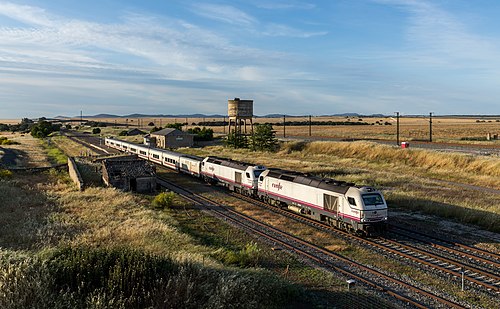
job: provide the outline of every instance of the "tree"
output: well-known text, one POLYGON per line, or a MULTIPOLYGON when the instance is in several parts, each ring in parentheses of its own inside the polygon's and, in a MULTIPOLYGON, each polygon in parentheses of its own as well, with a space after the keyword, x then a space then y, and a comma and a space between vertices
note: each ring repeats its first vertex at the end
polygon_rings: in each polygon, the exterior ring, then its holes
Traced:
POLYGON ((171 124, 167 124, 166 127, 167 128, 172 128, 177 129, 181 131, 182 131, 182 129, 183 123, 175 123, 171 124))
POLYGON ((60 125, 54 125, 49 122, 42 120, 37 123, 37 124, 32 126, 30 132, 31 130, 31 135, 38 138, 42 138, 46 137, 51 133, 60 129, 60 125))
POLYGON ((204 127, 201 129, 198 127, 194 127, 196 128, 188 129, 188 133, 195 134, 194 139, 196 141, 208 141, 213 140, 213 130, 209 128, 210 129, 208 129, 204 127))
POLYGON ((101 133, 101 129, 99 128, 93 128, 92 133, 93 134, 100 134, 101 133))
POLYGON ((153 126, 156 125, 152 122, 149 122, 148 125, 149 126, 153 126))
POLYGON ((257 124, 254 128, 254 133, 251 139, 251 146, 253 150, 274 151, 277 147, 278 142, 276 138, 276 131, 274 131, 272 125, 268 124, 257 124))
POLYGON ((150 131, 150 133, 153 133, 161 130, 163 128, 161 127, 155 127, 157 126, 153 127, 150 131))

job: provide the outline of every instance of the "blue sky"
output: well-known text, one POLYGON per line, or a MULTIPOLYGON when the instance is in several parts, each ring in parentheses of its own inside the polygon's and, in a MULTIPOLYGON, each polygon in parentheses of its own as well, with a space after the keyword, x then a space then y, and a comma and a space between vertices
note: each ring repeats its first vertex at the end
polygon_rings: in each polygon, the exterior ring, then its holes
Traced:
POLYGON ((328 1, 276 0, 194 1, 58 0, 0 1, 0 118, 12 118, 65 115, 109 113, 123 115, 133 113, 158 114, 227 113, 227 100, 236 97, 254 100, 254 114, 282 113, 296 115, 318 115, 348 112, 393 114, 396 110, 406 114, 500 114, 500 0, 332 0, 328 1))

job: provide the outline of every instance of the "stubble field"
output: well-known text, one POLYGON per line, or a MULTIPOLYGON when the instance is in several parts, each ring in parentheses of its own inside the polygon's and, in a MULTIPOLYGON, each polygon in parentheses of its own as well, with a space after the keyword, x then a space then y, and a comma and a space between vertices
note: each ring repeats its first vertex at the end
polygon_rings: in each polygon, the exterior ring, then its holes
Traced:
MULTIPOLYGON (((287 125, 283 131, 283 118, 254 118, 253 123, 272 123, 278 137, 291 136, 307 137, 320 138, 349 139, 369 139, 396 140, 396 117, 321 117, 311 117, 311 122, 325 122, 329 121, 341 123, 345 122, 362 123, 368 123, 368 125, 313 125, 310 132, 308 125, 287 125)), ((500 140, 485 141, 488 134, 500 136, 500 117, 432 117, 432 137, 434 142, 449 142, 469 144, 478 143, 500 146, 500 140)), ((163 127, 167 124, 180 123, 188 123, 183 126, 184 130, 195 127, 204 122, 220 122, 227 121, 227 118, 215 118, 208 117, 204 118, 93 118, 87 120, 106 122, 110 126, 118 126, 122 129, 129 128, 139 128, 148 132, 154 126, 147 126, 151 123, 158 127, 163 127)), ((416 140, 429 141, 430 129, 429 117, 400 117, 400 141, 412 141, 416 140)), ((299 122, 308 123, 310 117, 295 117, 287 116, 285 122, 299 122)), ((228 132, 228 127, 207 125, 217 134, 224 134, 228 132)), ((250 122, 247 120, 247 132, 250 132, 250 122)), ((73 124, 80 124, 76 120, 73 124)))

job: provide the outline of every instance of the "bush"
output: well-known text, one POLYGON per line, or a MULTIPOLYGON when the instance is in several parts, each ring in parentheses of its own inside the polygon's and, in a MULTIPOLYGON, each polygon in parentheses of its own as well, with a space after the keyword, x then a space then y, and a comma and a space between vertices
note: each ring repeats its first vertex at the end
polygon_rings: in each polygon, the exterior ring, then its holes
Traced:
POLYGON ((175 193, 173 192, 162 192, 157 195, 156 196, 152 202, 152 206, 159 209, 169 208, 173 205, 175 197, 175 193))
POLYGON ((0 179, 10 178, 12 176, 12 172, 8 170, 4 169, 0 169, 0 179))
POLYGON ((254 267, 258 265, 260 260, 260 254, 261 250, 255 242, 251 242, 246 244, 244 248, 239 251, 228 251, 223 255, 222 259, 225 264, 230 265, 236 265, 242 267, 254 267))
POLYGON ((196 141, 209 141, 213 140, 213 130, 209 128, 204 127, 201 129, 198 127, 194 127, 196 128, 188 129, 188 133, 193 134, 195 134, 194 139, 196 141))
POLYGON ((4 258, 0 260, 0 307, 8 309, 13 308, 230 308, 281 308, 297 300, 301 296, 298 288, 289 284, 266 272, 224 270, 208 268, 193 264, 176 262, 169 258, 156 256, 128 249, 64 248, 48 254, 46 259, 36 258, 4 258))
POLYGON ((0 137, 0 145, 12 145, 19 144, 19 143, 8 139, 5 137, 0 137))
POLYGON ((127 136, 128 131, 126 130, 124 130, 120 132, 119 135, 120 136, 127 136))
POLYGON ((99 128, 93 128, 92 133, 93 134, 100 134, 101 133, 101 129, 99 128))

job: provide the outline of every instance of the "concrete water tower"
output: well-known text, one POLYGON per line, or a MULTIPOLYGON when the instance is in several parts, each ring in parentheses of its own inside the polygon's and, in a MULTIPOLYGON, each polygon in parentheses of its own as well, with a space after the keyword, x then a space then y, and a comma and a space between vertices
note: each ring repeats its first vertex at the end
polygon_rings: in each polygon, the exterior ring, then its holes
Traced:
POLYGON ((234 126, 234 130, 236 135, 242 134, 242 126, 244 126, 244 134, 247 134, 247 120, 249 120, 251 129, 251 133, 253 136, 253 100, 242 100, 238 98, 234 98, 233 100, 228 100, 228 106, 229 128, 229 133, 231 133, 231 127, 234 126))

